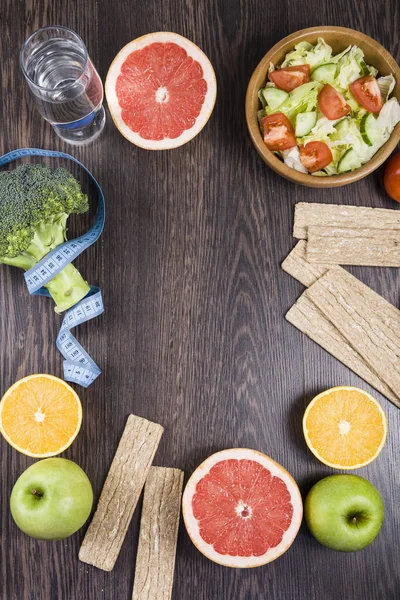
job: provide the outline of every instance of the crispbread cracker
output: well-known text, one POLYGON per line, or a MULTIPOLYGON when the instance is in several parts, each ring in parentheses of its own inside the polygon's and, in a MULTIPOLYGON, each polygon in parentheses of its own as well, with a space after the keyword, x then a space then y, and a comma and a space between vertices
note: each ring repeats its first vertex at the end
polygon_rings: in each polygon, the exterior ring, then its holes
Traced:
POLYGON ((155 467, 151 467, 145 485, 138 547, 132 600, 171 600, 178 532, 181 509, 181 502, 184 472, 178 469, 155 467))
POLYGON ((394 328, 400 337, 399 313, 398 309, 380 295, 364 284, 361 281, 339 266, 323 264, 325 265, 310 264, 306 261, 306 240, 300 240, 282 264, 282 268, 293 277, 299 280, 300 282, 309 287, 313 284, 329 271, 334 268, 335 273, 341 276, 343 282, 350 286, 360 294, 369 294, 371 302, 371 306, 375 307, 379 317, 384 320, 388 327, 394 328))
POLYGON ((324 264, 328 261, 333 264, 400 267, 400 230, 389 230, 348 228, 311 226, 308 229, 308 239, 306 247, 306 257, 308 262, 312 264, 324 264))
POLYGON ((116 561, 134 511, 163 432, 163 426, 133 415, 129 415, 126 425, 103 487, 95 514, 82 543, 79 554, 79 559, 106 571, 112 570, 116 561))
POLYGON ((311 300, 342 335, 348 343, 365 361, 378 376, 393 392, 396 396, 400 398, 400 311, 350 274, 342 269, 334 267, 305 292, 306 297, 311 300))
POLYGON ((346 270, 338 266, 334 266, 329 272, 331 277, 324 279, 320 278, 319 282, 329 286, 331 281, 336 281, 339 286, 347 287, 351 292, 357 298, 356 302, 361 306, 362 313, 365 313, 362 303, 366 303, 369 312, 373 312, 375 317, 378 318, 395 337, 395 344, 400 340, 400 310, 384 298, 346 270))
POLYGON ((360 355, 349 345, 347 341, 338 330, 321 312, 304 293, 291 308, 286 315, 286 319, 293 325, 359 376, 395 404, 400 407, 400 399, 393 393, 389 387, 382 382, 374 371, 373 372, 360 355))
POLYGON ((326 204, 308 203, 298 203, 295 207, 295 212, 293 234, 294 237, 300 239, 307 239, 307 228, 313 226, 344 227, 364 229, 369 228, 383 230, 400 230, 400 211, 397 210, 363 207, 326 204))
POLYGON ((310 264, 306 259, 306 240, 300 240, 282 263, 281 268, 294 278, 301 282, 304 286, 309 287, 314 283, 331 268, 332 265, 328 264, 324 265, 320 265, 310 264))

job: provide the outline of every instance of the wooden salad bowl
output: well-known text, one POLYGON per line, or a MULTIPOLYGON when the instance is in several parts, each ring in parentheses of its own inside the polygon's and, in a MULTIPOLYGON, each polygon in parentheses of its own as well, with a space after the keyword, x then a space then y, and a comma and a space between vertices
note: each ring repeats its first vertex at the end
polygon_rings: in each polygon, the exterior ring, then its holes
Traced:
POLYGON ((389 140, 381 147, 370 161, 355 171, 342 174, 323 177, 318 177, 299 172, 287 166, 272 152, 265 145, 258 124, 257 113, 261 106, 258 96, 259 89, 265 86, 268 68, 270 61, 275 65, 282 63, 286 54, 298 43, 304 40, 314 45, 319 37, 323 38, 332 48, 334 54, 341 52, 350 44, 359 46, 364 52, 366 62, 379 70, 379 75, 388 75, 392 73, 396 80, 396 85, 391 95, 400 100, 400 68, 389 52, 373 39, 362 33, 349 28, 330 26, 306 28, 286 37, 272 47, 263 58, 254 71, 250 80, 247 90, 245 107, 247 124, 251 138, 258 152, 264 161, 276 172, 285 178, 296 183, 307 186, 320 188, 337 187, 352 183, 368 175, 377 169, 389 156, 395 148, 400 139, 400 122, 395 128, 389 140))

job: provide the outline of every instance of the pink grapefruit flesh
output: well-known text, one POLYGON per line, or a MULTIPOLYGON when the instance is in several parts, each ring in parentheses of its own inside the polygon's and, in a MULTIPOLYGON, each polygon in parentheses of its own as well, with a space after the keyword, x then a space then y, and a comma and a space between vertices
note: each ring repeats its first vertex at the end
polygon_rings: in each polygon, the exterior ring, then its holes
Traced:
POLYGON ((146 149, 169 149, 183 145, 199 133, 209 119, 215 103, 216 95, 216 82, 214 70, 207 56, 192 42, 178 34, 167 32, 158 32, 143 36, 127 44, 119 53, 111 65, 106 80, 105 88, 108 105, 113 119, 120 132, 131 142, 146 149))
POLYGON ((302 520, 302 500, 297 484, 289 473, 280 465, 267 456, 254 450, 237 448, 219 452, 211 456, 199 466, 188 481, 183 497, 183 515, 187 531, 196 547, 207 557, 215 562, 226 566, 247 568, 263 565, 275 559, 286 551, 294 541, 302 520))

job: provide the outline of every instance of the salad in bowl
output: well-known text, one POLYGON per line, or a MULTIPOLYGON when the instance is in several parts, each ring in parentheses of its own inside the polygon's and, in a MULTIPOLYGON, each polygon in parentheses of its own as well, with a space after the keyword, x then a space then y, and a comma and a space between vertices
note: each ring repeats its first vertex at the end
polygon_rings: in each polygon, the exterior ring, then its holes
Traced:
POLYGON ((263 107, 258 113, 258 121, 265 145, 280 157, 286 165, 302 173, 307 173, 317 176, 328 176, 346 173, 359 168, 370 160, 389 138, 396 124, 400 122, 400 104, 396 97, 390 97, 396 83, 393 73, 382 77, 375 67, 366 63, 362 49, 355 45, 350 45, 338 54, 334 54, 331 47, 321 36, 314 45, 306 41, 301 41, 295 45, 294 49, 288 52, 280 65, 269 64, 266 85, 257 93, 263 107))

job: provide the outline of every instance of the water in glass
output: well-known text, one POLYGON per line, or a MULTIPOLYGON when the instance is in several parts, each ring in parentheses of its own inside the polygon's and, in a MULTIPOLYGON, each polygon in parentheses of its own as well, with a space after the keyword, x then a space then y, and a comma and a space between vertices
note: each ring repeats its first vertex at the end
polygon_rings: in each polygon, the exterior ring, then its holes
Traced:
POLYGON ((24 66, 25 76, 35 98, 37 106, 42 116, 52 124, 57 134, 69 143, 78 144, 86 143, 96 138, 102 131, 105 120, 105 112, 102 106, 103 98, 103 88, 101 80, 88 55, 85 47, 77 36, 77 40, 60 37, 52 37, 43 41, 34 47, 27 53, 24 66))

